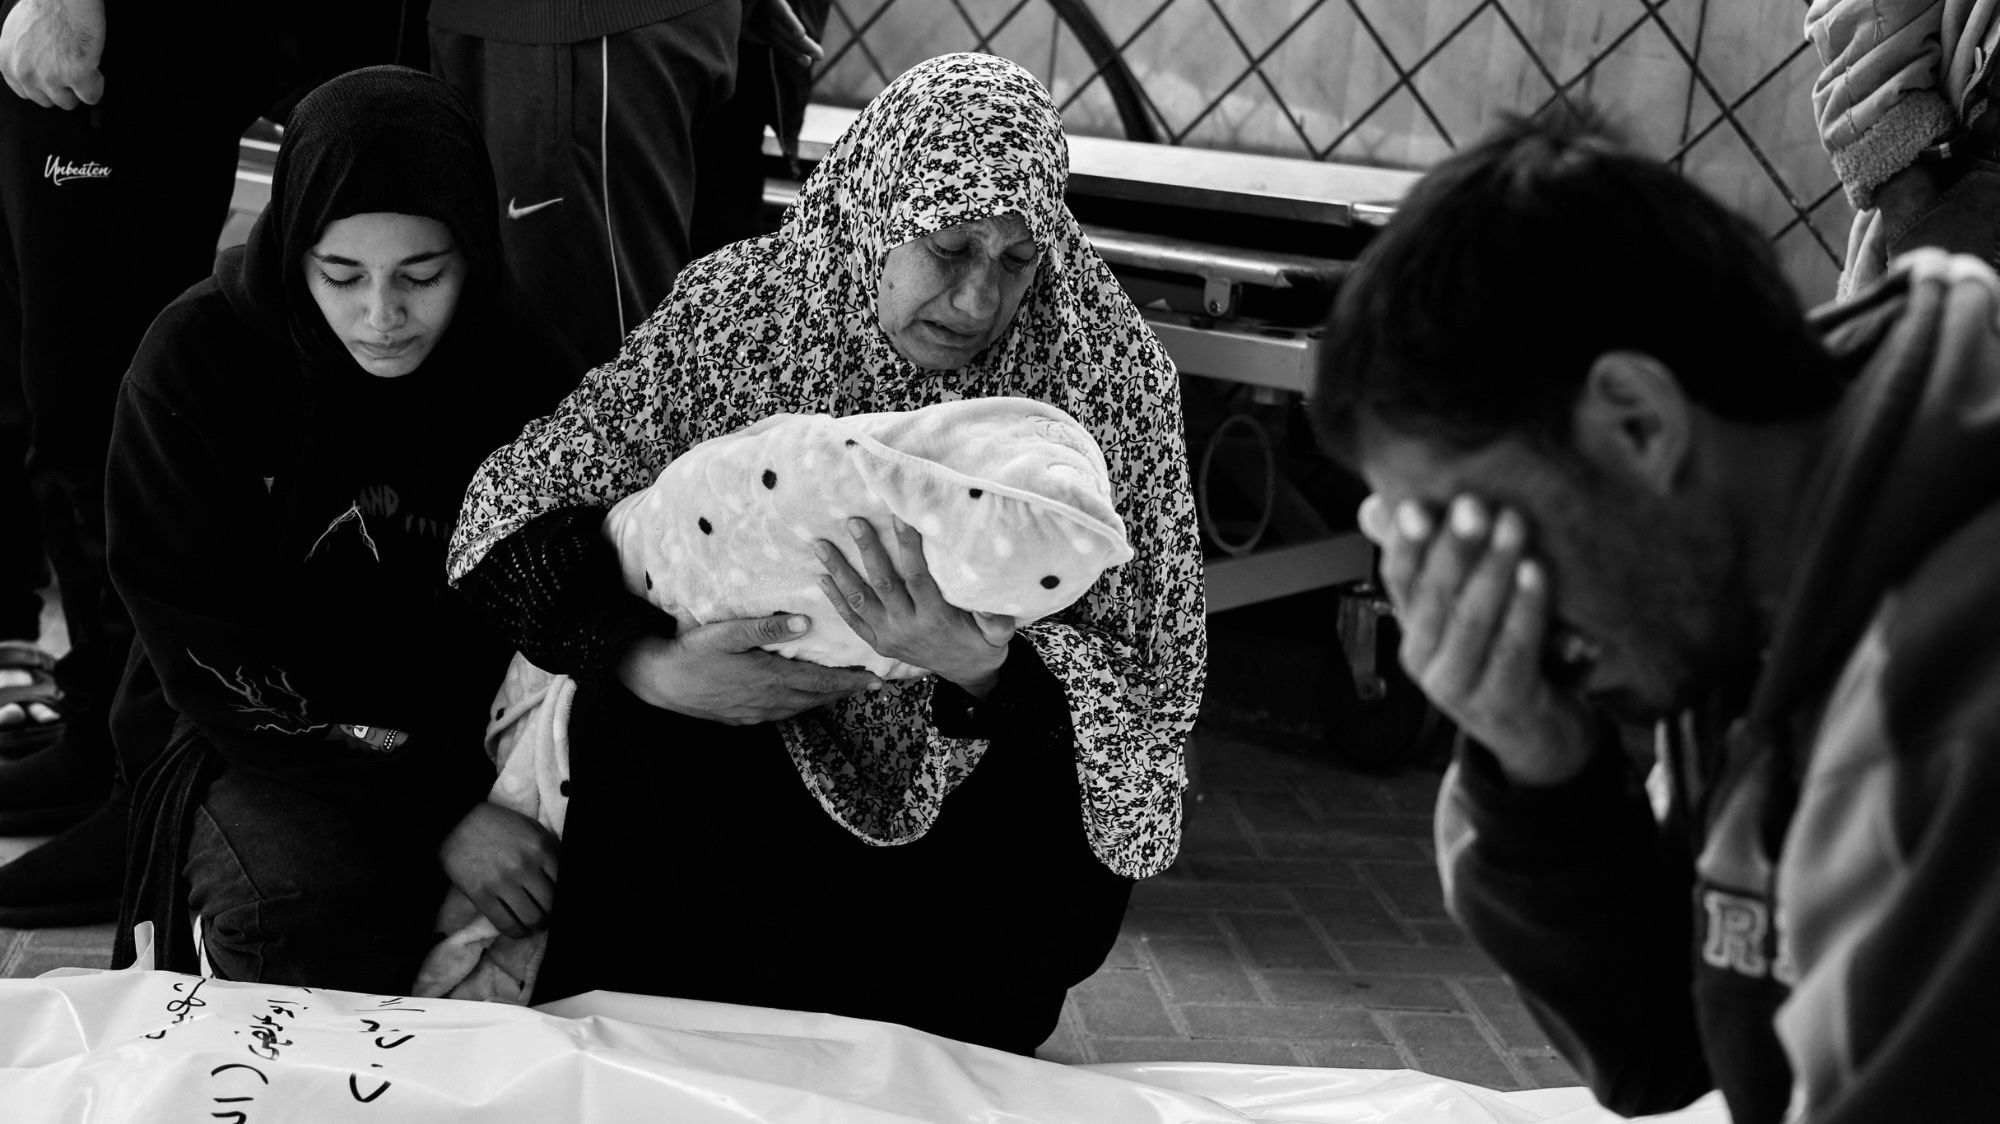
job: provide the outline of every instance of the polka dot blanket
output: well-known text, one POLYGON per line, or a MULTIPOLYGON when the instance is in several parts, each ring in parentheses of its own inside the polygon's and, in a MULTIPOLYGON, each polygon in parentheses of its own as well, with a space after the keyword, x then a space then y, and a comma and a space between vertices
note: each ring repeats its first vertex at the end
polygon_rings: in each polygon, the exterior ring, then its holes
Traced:
POLYGON ((968 611, 1012 616, 1022 625, 1050 616, 1078 600, 1106 569, 1134 556, 1113 503, 1103 454, 1089 432, 1059 408, 1019 397, 946 401, 920 409, 849 416, 781 414, 698 445, 670 463, 652 485, 615 505, 607 522, 630 591, 672 614, 682 626, 775 613, 804 613, 813 621, 806 634, 772 648, 780 655, 835 666, 863 667, 886 678, 912 678, 927 672, 878 654, 830 608, 818 583, 826 571, 813 552, 818 539, 839 544, 859 567, 844 525, 849 517, 867 518, 883 542, 892 542, 892 516, 921 532, 927 564, 946 602, 968 611))

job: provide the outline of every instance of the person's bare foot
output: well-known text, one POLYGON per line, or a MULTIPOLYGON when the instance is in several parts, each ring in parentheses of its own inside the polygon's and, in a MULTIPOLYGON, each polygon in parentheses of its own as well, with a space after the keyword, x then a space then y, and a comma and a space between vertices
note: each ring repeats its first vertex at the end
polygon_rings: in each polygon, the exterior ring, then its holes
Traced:
MULTIPOLYGON (((28 703, 24 709, 22 704, 11 703, 0 706, 0 730, 11 729, 31 722, 38 725, 61 721, 61 715, 52 708, 42 703, 28 703)), ((33 673, 25 669, 5 668, 0 670, 0 689, 30 686, 34 681, 33 673)))

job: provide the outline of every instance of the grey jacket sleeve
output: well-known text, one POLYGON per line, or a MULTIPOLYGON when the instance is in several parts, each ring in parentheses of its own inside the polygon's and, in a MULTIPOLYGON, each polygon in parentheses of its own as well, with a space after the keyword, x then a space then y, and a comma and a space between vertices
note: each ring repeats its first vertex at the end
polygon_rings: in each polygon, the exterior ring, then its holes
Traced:
POLYGON ((1948 43, 1955 53, 1975 51, 1996 5, 1990 0, 1813 0, 1807 11, 1805 31, 1823 66, 1811 93, 1821 138, 1850 201, 1859 209, 1873 207, 1875 189, 1913 161, 1921 150, 1949 134, 1957 123, 1956 108, 1961 91, 1951 90, 1950 77, 1968 72, 1946 55, 1948 43))

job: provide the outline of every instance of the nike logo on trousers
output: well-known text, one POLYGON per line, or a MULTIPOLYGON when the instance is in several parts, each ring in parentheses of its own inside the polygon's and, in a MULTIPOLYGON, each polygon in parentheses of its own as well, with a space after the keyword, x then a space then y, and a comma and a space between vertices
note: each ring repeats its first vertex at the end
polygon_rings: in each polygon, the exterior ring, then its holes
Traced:
POLYGON ((513 198, 510 198, 506 211, 508 219, 519 219, 528 215, 564 201, 562 196, 525 206, 518 206, 513 198))

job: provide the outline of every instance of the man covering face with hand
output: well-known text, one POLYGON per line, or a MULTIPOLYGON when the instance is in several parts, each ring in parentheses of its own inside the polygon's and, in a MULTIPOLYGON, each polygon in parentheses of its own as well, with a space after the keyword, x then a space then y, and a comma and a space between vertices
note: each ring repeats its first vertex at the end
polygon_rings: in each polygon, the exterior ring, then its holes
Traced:
POLYGON ((1661 164, 1629 151, 1574 113, 1560 120, 1515 121, 1433 171, 1358 263, 1333 312, 1314 407, 1324 441, 1373 488, 1361 512, 1403 627, 1402 663, 1467 737, 1442 791, 1436 832, 1450 909, 1520 986, 1546 1030, 1607 1106, 1629 1114, 1665 1111, 1720 1087, 1737 1123, 1963 1119, 1988 1098, 1985 1062, 2000 994, 2000 531, 2000 284, 1980 261, 1928 251, 1846 304, 1802 316, 1763 236, 1661 164), (1656 724, 1653 784, 1620 748, 1619 724, 1656 724))

